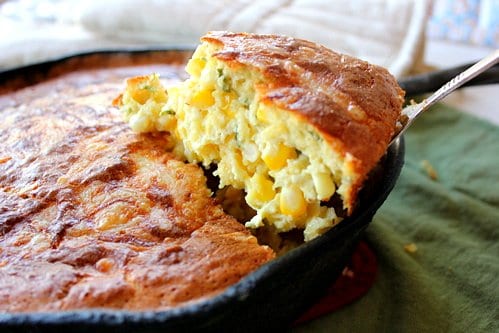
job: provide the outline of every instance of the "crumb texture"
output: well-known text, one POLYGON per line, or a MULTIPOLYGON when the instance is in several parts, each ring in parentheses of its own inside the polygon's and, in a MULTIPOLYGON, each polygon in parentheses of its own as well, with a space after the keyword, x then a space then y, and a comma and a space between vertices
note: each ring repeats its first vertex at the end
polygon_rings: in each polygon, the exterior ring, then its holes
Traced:
POLYGON ((131 78, 121 101, 122 111, 133 130, 138 132, 165 131, 172 133, 178 155, 209 168, 215 164, 214 174, 220 178, 220 187, 229 186, 246 191, 245 201, 257 212, 245 225, 251 228, 269 227, 281 233, 302 229, 305 241, 313 239, 341 221, 343 216, 351 214, 356 204, 357 194, 368 175, 385 152, 393 134, 403 101, 403 93, 393 76, 385 69, 351 57, 336 53, 319 45, 303 40, 280 36, 222 32, 211 32, 205 36, 185 68, 190 76, 186 81, 167 89, 166 98, 156 75, 131 78))

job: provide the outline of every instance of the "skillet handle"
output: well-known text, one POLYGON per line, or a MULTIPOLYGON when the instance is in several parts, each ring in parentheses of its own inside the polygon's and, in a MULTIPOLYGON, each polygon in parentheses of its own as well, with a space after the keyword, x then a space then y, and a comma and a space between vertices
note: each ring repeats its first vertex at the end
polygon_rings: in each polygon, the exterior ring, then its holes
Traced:
MULTIPOLYGON (((469 64, 442 70, 441 70, 403 78, 398 81, 402 89, 406 91, 406 96, 411 96, 426 93, 434 92, 451 79, 474 64, 469 64)), ((475 78, 466 83, 461 87, 469 86, 495 84, 499 83, 499 64, 497 64, 475 78)))

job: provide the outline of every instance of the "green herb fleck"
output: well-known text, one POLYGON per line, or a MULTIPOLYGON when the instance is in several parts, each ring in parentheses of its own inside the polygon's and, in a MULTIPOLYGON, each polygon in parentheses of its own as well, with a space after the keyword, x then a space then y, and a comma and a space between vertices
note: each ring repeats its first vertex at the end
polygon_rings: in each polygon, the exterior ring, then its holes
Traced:
POLYGON ((311 136, 312 136, 314 140, 319 141, 321 140, 321 138, 318 133, 314 132, 316 131, 309 131, 311 130, 308 131, 311 136))
POLYGON ((133 113, 133 111, 131 107, 127 106, 125 108, 124 106, 121 110, 124 114, 128 116, 129 115, 132 113, 133 113))
POLYGON ((160 113, 160 115, 164 115, 166 114, 170 115, 174 115, 176 114, 174 110, 172 109, 165 109, 167 110, 162 110, 160 113))
POLYGON ((224 76, 223 78, 223 82, 222 89, 224 92, 229 92, 231 91, 231 87, 230 80, 228 78, 224 76))
POLYGON ((148 84, 143 85, 145 86, 140 87, 140 89, 145 90, 152 93, 156 92, 156 88, 148 84))
POLYGON ((231 90, 231 83, 230 78, 224 75, 223 70, 222 68, 218 68, 217 70, 219 81, 219 85, 221 80, 221 82, 222 90, 225 92, 230 92, 231 90))

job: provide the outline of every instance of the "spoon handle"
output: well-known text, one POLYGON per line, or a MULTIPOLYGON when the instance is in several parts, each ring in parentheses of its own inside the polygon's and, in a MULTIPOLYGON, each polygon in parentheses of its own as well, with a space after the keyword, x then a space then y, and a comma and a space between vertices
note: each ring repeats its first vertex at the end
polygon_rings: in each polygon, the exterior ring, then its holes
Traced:
MULTIPOLYGON (((444 69, 406 77, 402 78, 398 80, 400 87, 406 92, 406 96, 414 96, 429 93, 433 93, 450 80, 457 75, 463 72, 475 63, 470 63, 468 64, 444 69)), ((463 84, 460 88, 468 86, 486 85, 499 83, 499 63, 498 63, 476 77, 463 84)))
POLYGON ((485 71, 499 62, 499 49, 498 49, 484 58, 449 81, 434 93, 420 103, 407 106, 402 110, 402 117, 401 121, 402 123, 398 131, 391 141, 392 144, 397 138, 401 136, 417 117, 431 106, 445 97, 465 83, 472 79, 481 73, 485 71))
POLYGON ((499 62, 499 48, 469 68, 452 79, 444 85, 433 94, 423 101, 426 107, 429 107, 442 99, 462 85, 475 77, 481 73, 485 71, 499 62))

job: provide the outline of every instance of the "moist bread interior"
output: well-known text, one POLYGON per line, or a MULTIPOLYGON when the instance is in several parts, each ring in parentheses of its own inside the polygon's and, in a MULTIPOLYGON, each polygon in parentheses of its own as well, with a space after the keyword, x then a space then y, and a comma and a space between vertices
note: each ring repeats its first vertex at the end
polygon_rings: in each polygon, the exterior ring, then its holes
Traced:
POLYGON ((190 76, 186 81, 165 89, 156 75, 137 77, 129 80, 125 92, 117 101, 126 119, 135 132, 163 131, 171 133, 176 144, 175 153, 191 162, 201 164, 206 168, 214 168, 213 174, 220 179, 220 188, 230 187, 244 191, 245 201, 256 213, 244 224, 251 229, 269 228, 279 233, 302 230, 304 240, 309 241, 333 227, 354 210, 357 194, 368 174, 383 155, 394 132, 400 113, 404 95, 394 78, 385 69, 345 55, 339 54, 311 42, 282 36, 221 32, 211 32, 205 36, 185 68, 190 76))

